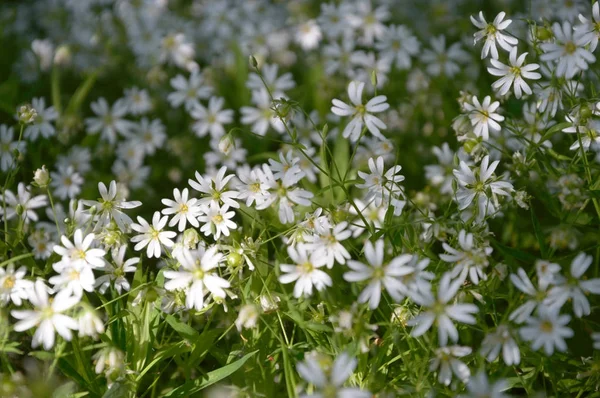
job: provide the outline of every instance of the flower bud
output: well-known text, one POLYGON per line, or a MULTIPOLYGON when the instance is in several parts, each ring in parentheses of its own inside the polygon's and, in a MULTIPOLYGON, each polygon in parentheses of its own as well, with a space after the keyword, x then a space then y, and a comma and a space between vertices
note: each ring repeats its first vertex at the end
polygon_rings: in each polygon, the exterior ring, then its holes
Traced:
POLYGON ((243 328, 247 329, 256 327, 259 316, 259 311, 257 307, 253 304, 244 305, 240 310, 239 314, 235 322, 236 327, 239 333, 243 328))
POLYGON ((21 106, 20 106, 17 113, 19 122, 23 124, 30 124, 34 122, 36 120, 37 116, 37 112, 30 104, 26 104, 21 106))
POLYGON ((470 154, 473 150, 478 144, 478 142, 474 140, 469 140, 464 143, 463 147, 465 151, 465 152, 470 154))
POLYGON ((234 147, 234 142, 230 135, 225 135, 220 139, 218 144, 218 148, 223 154, 228 155, 234 147))
POLYGON ((43 189, 47 187, 50 182, 50 178, 48 170, 44 167, 46 166, 44 164, 42 167, 37 169, 34 173, 33 183, 36 186, 43 189))
POLYGON ((104 333, 104 324, 102 320, 98 315, 94 309, 90 308, 85 308, 81 314, 78 319, 78 329, 80 338, 81 337, 89 336, 96 340, 99 334, 104 333))
POLYGON ((69 47, 66 45, 62 45, 57 48, 57 49, 54 56, 54 64, 60 66, 66 66, 70 64, 72 59, 72 54, 69 47))
POLYGON ((590 108, 588 106, 584 105, 582 105, 580 111, 580 115, 581 119, 587 119, 591 117, 592 116, 592 112, 590 108))
POLYGON ((250 63, 254 68, 258 68, 258 63, 256 59, 253 55, 250 55, 250 63))
POLYGON ((373 70, 371 74, 371 82, 374 87, 377 87, 378 83, 378 79, 377 74, 375 70, 373 70))
POLYGON ((266 295, 261 295, 259 299, 263 312, 268 313, 276 310, 280 307, 278 303, 282 300, 277 296, 273 295, 270 296, 266 295))
POLYGON ((199 243, 200 239, 200 237, 198 233, 195 229, 191 228, 184 230, 183 237, 183 243, 186 248, 190 249, 194 247, 199 243))
POLYGON ((239 253, 235 252, 231 252, 227 257, 227 262, 228 266, 232 268, 236 268, 240 266, 242 263, 242 257, 239 253))
POLYGON ((535 34, 537 39, 541 41, 545 41, 550 39, 554 36, 553 35, 552 31, 548 28, 543 26, 538 26, 536 29, 535 34))

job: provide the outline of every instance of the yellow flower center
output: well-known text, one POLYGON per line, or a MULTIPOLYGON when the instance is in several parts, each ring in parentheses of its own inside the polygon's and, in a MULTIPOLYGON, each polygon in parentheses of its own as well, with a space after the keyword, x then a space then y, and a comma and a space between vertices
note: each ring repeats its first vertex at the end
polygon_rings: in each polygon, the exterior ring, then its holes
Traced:
POLYGON ((2 287, 6 289, 11 289, 15 286, 16 280, 17 279, 13 276, 12 275, 5 277, 5 278, 3 282, 2 287))

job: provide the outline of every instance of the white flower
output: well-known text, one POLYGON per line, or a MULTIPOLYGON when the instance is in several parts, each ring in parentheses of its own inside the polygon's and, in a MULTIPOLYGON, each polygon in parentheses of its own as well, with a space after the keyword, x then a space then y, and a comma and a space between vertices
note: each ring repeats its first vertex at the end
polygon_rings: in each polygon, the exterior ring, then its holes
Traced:
POLYGON ((168 199, 162 199, 162 203, 169 208, 167 208, 162 210, 162 214, 167 215, 175 214, 170 221, 168 226, 172 227, 178 224, 178 230, 181 232, 185 230, 186 224, 188 222, 193 226, 197 228, 199 227, 198 217, 202 212, 202 208, 197 199, 195 198, 188 198, 189 192, 187 188, 185 188, 180 192, 176 187, 173 191, 174 200, 168 199))
POLYGON ((579 43, 580 38, 583 45, 589 45, 589 51, 592 52, 596 50, 600 36, 600 3, 596 1, 593 5, 592 10, 592 21, 588 19, 581 14, 578 17, 581 23, 581 24, 574 27, 575 37, 579 43))
POLYGON ((432 359, 429 369, 432 372, 438 370, 438 381, 447 386, 451 383, 453 372, 464 384, 468 381, 471 373, 467 365, 458 359, 470 354, 472 350, 470 347, 458 346, 450 346, 436 349, 436 357, 432 359))
POLYGON ((71 165, 66 168, 58 168, 57 172, 51 172, 51 185, 54 189, 54 195, 63 200, 68 198, 71 199, 77 196, 81 191, 81 186, 84 181, 80 174, 75 171, 71 165))
MULTIPOLYGON (((31 186, 25 186, 25 183, 19 182, 17 189, 17 195, 15 196, 12 191, 7 189, 4 193, 6 209, 6 214, 4 214, 4 206, 0 206, 0 215, 3 215, 3 219, 9 220, 18 215, 16 210, 23 211, 19 217, 27 224, 31 221, 37 221, 38 217, 34 210, 34 209, 47 206, 48 203, 46 195, 39 195, 32 197, 30 190, 31 186)), ((0 194, 0 198, 4 195, 0 194)))
POLYGON ((252 132, 263 137, 267 132, 270 126, 279 133, 285 133, 285 126, 272 107, 271 99, 267 91, 264 87, 252 92, 252 102, 256 104, 257 108, 246 106, 240 108, 241 116, 241 123, 247 125, 252 125, 252 132))
POLYGON ((59 254, 62 258, 59 267, 67 267, 73 265, 92 268, 102 268, 104 264, 103 256, 106 254, 104 250, 91 247, 95 237, 95 234, 91 233, 84 237, 82 229, 78 229, 74 232, 73 239, 73 244, 65 235, 61 236, 61 241, 64 246, 55 245, 53 249, 55 253, 59 254))
POLYGON ((359 43, 367 46, 371 46, 375 39, 380 39, 384 33, 385 29, 384 21, 387 21, 390 17, 390 13, 388 7, 385 5, 379 5, 374 10, 371 1, 362 1, 356 3, 348 13, 346 19, 352 28, 362 31, 362 35, 359 39, 359 43))
POLYGON ((426 66, 426 71, 432 76, 437 76, 444 75, 450 78, 457 74, 460 70, 459 63, 464 63, 470 61, 470 55, 463 50, 459 42, 453 44, 446 50, 446 37, 442 35, 437 37, 433 37, 430 41, 431 49, 426 49, 421 56, 421 61, 428 66, 426 66))
POLYGON ((489 265, 488 256, 492 253, 493 249, 486 245, 475 245, 472 233, 468 233, 464 230, 460 230, 458 237, 458 243, 461 250, 455 249, 446 243, 442 243, 444 250, 449 254, 440 254, 440 258, 447 263, 457 263, 451 272, 453 279, 457 277, 464 282, 468 274, 471 280, 476 286, 480 280, 487 280, 487 275, 482 270, 489 265))
MULTIPOLYGON (((440 164, 428 165, 425 166, 425 176, 433 186, 439 186, 440 193, 445 194, 449 194, 453 193, 452 183, 454 179, 452 171, 454 167, 454 161, 455 153, 451 150, 449 144, 445 142, 441 147, 433 147, 432 151, 440 164)), ((465 160, 464 152, 458 151, 456 154, 458 158, 464 161, 465 160)))
MULTIPOLYGON (((561 130, 564 132, 570 134, 577 134, 576 138, 573 143, 569 148, 571 150, 578 150, 582 147, 587 152, 593 144, 600 145, 600 122, 592 117, 587 117, 583 115, 585 107, 577 106, 570 113, 565 116, 565 120, 572 125, 561 130)), ((600 105, 596 104, 596 109, 600 109, 600 105)))
POLYGON ((5 305, 11 302, 18 306, 22 305, 22 300, 29 298, 27 293, 34 283, 24 278, 27 273, 27 267, 22 266, 15 270, 15 266, 11 263, 6 268, 0 268, 0 304, 5 305))
POLYGON ((555 348, 562 352, 567 351, 567 346, 563 338, 569 338, 574 335, 573 330, 567 327, 571 319, 570 315, 559 315, 558 310, 554 310, 544 307, 539 307, 538 314, 538 318, 531 318, 527 319, 527 326, 521 327, 519 330, 520 335, 523 340, 531 342, 531 348, 536 351, 543 346, 547 356, 551 356, 554 352, 555 348))
POLYGON ((377 308, 379 304, 383 285, 395 302, 401 301, 406 290, 406 286, 400 281, 399 277, 409 274, 414 270, 406 265, 413 257, 407 253, 394 258, 386 264, 383 263, 384 255, 384 241, 381 239, 375 242, 375 246, 369 241, 365 242, 364 252, 369 266, 357 261, 349 260, 347 265, 352 269, 343 276, 346 281, 353 282, 368 280, 371 281, 360 294, 358 300, 361 303, 369 302, 369 307, 373 310, 377 308))
POLYGON ((37 57, 40 63, 40 70, 47 71, 52 65, 54 54, 54 46, 51 40, 47 39, 34 39, 31 44, 31 48, 33 52, 37 57))
POLYGON ((130 209, 138 207, 142 204, 140 201, 125 201, 122 195, 118 195, 117 188, 117 183, 113 180, 109 185, 108 191, 105 184, 101 182, 98 183, 98 187, 101 197, 98 201, 88 200, 82 200, 83 204, 90 207, 95 207, 99 212, 98 222, 97 226, 101 227, 110 223, 111 219, 115 221, 120 229, 123 231, 127 230, 129 226, 132 222, 131 218, 121 211, 124 209, 130 209))
POLYGON ((411 299, 423 307, 423 311, 417 316, 406 323, 410 326, 415 326, 410 334, 415 337, 423 335, 435 323, 438 328, 438 337, 440 345, 444 346, 448 343, 448 338, 455 342, 458 340, 458 332, 451 319, 453 319, 459 322, 475 325, 476 321, 472 314, 478 313, 478 309, 475 305, 462 303, 448 304, 455 296, 462 283, 460 280, 452 281, 449 273, 442 275, 436 296, 430 290, 417 292, 413 291, 409 292, 411 299))
POLYGON ((248 77, 247 86, 250 89, 254 92, 260 91, 268 89, 267 96, 269 91, 273 98, 277 99, 281 97, 285 97, 285 91, 295 87, 295 83, 292 75, 289 71, 278 77, 279 66, 276 64, 265 64, 261 66, 261 72, 262 78, 255 72, 250 73, 248 77))
POLYGON ((22 141, 14 141, 14 131, 13 127, 9 127, 3 123, 0 127, 0 167, 1 171, 5 172, 9 170, 13 165, 15 151, 18 151, 20 153, 24 152, 26 148, 26 142, 22 141))
POLYGON ((58 119, 58 112, 51 106, 46 109, 44 97, 32 98, 32 106, 35 110, 37 114, 33 123, 27 126, 24 132, 24 137, 32 141, 36 141, 39 135, 45 138, 48 138, 54 135, 55 129, 52 123, 58 119))
POLYGON ((60 262, 53 265, 54 270, 60 274, 53 276, 48 279, 48 282, 54 285, 54 290, 59 291, 65 291, 74 296, 80 298, 83 296, 83 291, 92 292, 94 291, 95 277, 91 267, 85 263, 79 262, 60 262))
POLYGON ((376 48, 380 51, 379 55, 389 63, 395 61, 396 68, 401 70, 410 69, 412 64, 411 57, 419 53, 420 45, 416 37, 412 34, 408 28, 402 25, 390 25, 385 29, 382 37, 376 44, 376 48))
POLYGON ((399 174, 403 167, 396 165, 384 172, 384 162, 383 157, 379 156, 376 161, 371 157, 368 162, 370 173, 358 171, 358 175, 366 182, 356 185, 357 188, 368 190, 365 200, 369 201, 373 200, 376 207, 380 206, 384 203, 390 203, 395 199, 399 199, 403 197, 403 192, 399 183, 404 181, 405 177, 399 174))
POLYGON ((543 281, 541 281, 537 290, 523 269, 519 268, 516 274, 511 274, 510 277, 511 282, 522 292, 531 297, 527 301, 511 313, 508 319, 517 323, 522 323, 529 319, 536 308, 540 307, 546 298, 547 292, 545 291, 547 286, 543 281))
POLYGON ((98 315, 94 309, 84 306, 84 308, 77 319, 78 325, 78 333, 79 337, 83 337, 88 336, 97 339, 99 334, 103 334, 105 330, 104 324, 102 320, 98 315))
POLYGON ((126 362, 125 359, 125 354, 117 348, 111 347, 110 346, 101 349, 96 353, 93 356, 95 367, 94 367, 96 374, 100 374, 104 372, 110 379, 110 375, 115 373, 119 373, 124 367, 126 362))
POLYGON ((539 69, 539 64, 531 64, 523 65, 528 52, 524 53, 517 57, 517 47, 513 47, 509 56, 509 66, 495 59, 490 60, 492 67, 488 67, 488 72, 495 76, 502 77, 492 84, 492 88, 498 90, 498 94, 503 96, 507 94, 511 87, 514 87, 515 98, 521 98, 523 93, 528 95, 532 94, 532 90, 523 78, 536 80, 541 78, 541 74, 532 71, 539 69))
POLYGON ((198 71, 198 65, 193 60, 195 56, 195 52, 193 44, 187 41, 185 35, 182 33, 172 33, 167 35, 162 39, 160 48, 159 61, 162 63, 170 63, 193 72, 198 71))
POLYGON ((363 391, 357 388, 343 388, 342 386, 347 379, 352 375, 357 364, 357 360, 343 351, 333 363, 330 369, 324 370, 316 359, 311 357, 305 357, 304 361, 297 364, 297 369, 302 378, 317 388, 317 394, 311 395, 303 395, 300 397, 324 397, 365 398, 371 397, 371 393, 367 391, 363 391))
POLYGON ((96 280, 96 286, 99 287, 99 293, 104 294, 112 282, 112 284, 119 295, 124 291, 129 291, 130 285, 126 277, 127 273, 135 272, 137 268, 135 265, 139 263, 140 257, 133 257, 125 260, 125 254, 127 249, 127 245, 121 245, 120 247, 114 248, 111 252, 112 262, 106 262, 103 271, 107 273, 96 280))
POLYGON ((318 235, 308 244, 312 249, 321 255, 326 258, 326 264, 329 269, 333 268, 334 263, 345 264, 346 260, 351 258, 350 254, 342 244, 341 241, 348 239, 351 235, 347 222, 342 222, 334 226, 328 226, 328 228, 322 228, 318 235))
POLYGON ((559 309, 568 301, 572 301, 575 315, 579 318, 590 315, 591 311, 590 304, 586 296, 590 294, 600 294, 600 278, 588 279, 583 275, 593 262, 593 257, 582 252, 573 259, 570 269, 570 275, 564 277, 561 275, 557 275, 553 282, 556 286, 552 287, 548 293, 548 297, 545 303, 554 308, 559 309))
POLYGON ((504 117, 497 113, 500 103, 496 101, 492 103, 490 96, 486 96, 483 101, 483 103, 480 103, 477 97, 473 96, 472 98, 473 104, 468 103, 464 104, 465 110, 469 112, 469 117, 474 128, 474 134, 478 137, 482 137, 486 142, 489 138, 489 131, 495 132, 499 132, 501 128, 499 122, 503 121, 504 117))
POLYGON ((131 242, 137 243, 134 248, 134 250, 139 251, 146 247, 147 247, 147 256, 150 258, 154 257, 159 258, 161 254, 161 245, 168 247, 172 247, 175 243, 170 239, 175 237, 177 233, 170 231, 163 231, 163 228, 167 225, 168 216, 161 217, 160 212, 156 211, 153 216, 151 225, 139 215, 137 218, 139 224, 133 223, 131 224, 131 228, 140 234, 131 238, 131 242))
POLYGON ((487 376, 482 369, 474 377, 470 379, 467 386, 468 394, 466 395, 460 395, 459 398, 509 398, 510 396, 503 393, 503 391, 510 389, 509 383, 505 380, 500 380, 491 385, 490 384, 487 376))
POLYGON ((92 110, 96 115, 96 117, 92 117, 85 120, 88 133, 93 134, 101 133, 101 138, 107 141, 113 146, 117 140, 117 132, 125 137, 129 136, 134 125, 134 123, 124 118, 128 111, 128 105, 124 99, 119 99, 110 108, 105 98, 100 98, 90 105, 92 110))
POLYGON ((486 335, 481 345, 480 354, 486 357, 486 360, 490 362, 494 361, 502 351, 502 357, 506 365, 510 366, 519 364, 521 358, 518 344, 516 342, 508 326, 504 325, 499 325, 495 331, 487 334, 486 335))
POLYGON ((236 200, 239 194, 237 191, 228 189, 228 184, 235 175, 231 174, 226 176, 227 167, 223 166, 219 170, 214 176, 202 175, 198 172, 195 173, 196 181, 191 179, 188 180, 191 187, 205 196, 198 200, 198 204, 206 206, 211 205, 227 205, 228 207, 239 208, 240 206, 236 200))
POLYGON ((213 235, 215 240, 219 239, 221 235, 228 236, 230 235, 230 230, 234 230, 237 228, 237 224, 231 220, 235 215, 235 211, 229 211, 229 206, 225 203, 222 207, 212 202, 205 210, 205 214, 199 216, 198 220, 204 224, 200 229, 206 236, 213 235))
POLYGON ((220 97, 211 97, 207 108, 198 103, 190 110, 190 116, 197 121, 192 125, 192 129, 198 137, 205 137, 209 132, 212 138, 221 138, 225 133, 224 125, 233 122, 234 111, 230 109, 222 109, 224 104, 224 98, 220 97))
POLYGON ((241 307, 237 318, 235 322, 236 327, 239 333, 244 328, 248 329, 256 327, 260 315, 259 310, 257 306, 252 304, 248 304, 241 307))
POLYGON ((586 36, 581 36, 575 35, 571 25, 568 21, 563 21, 562 27, 557 21, 553 24, 552 28, 555 38, 555 42, 543 43, 540 46, 544 53, 540 56, 540 60, 548 62, 557 60, 556 71, 555 69, 556 76, 570 79, 580 72, 588 69, 588 64, 596 61, 595 56, 584 46, 588 43, 586 36))
POLYGON ((238 199, 242 200, 246 198, 246 206, 252 206, 253 203, 259 204, 263 202, 268 195, 268 186, 265 181, 263 174, 259 167, 251 169, 247 166, 238 168, 237 172, 237 176, 240 182, 237 186, 237 190, 239 191, 238 199))
POLYGON ((544 289, 545 289, 551 284, 555 283, 556 274, 560 271, 561 268, 559 264, 553 263, 545 260, 541 260, 537 259, 535 263, 536 271, 537 276, 539 285, 544 289))
POLYGON ((379 130, 387 128, 385 123, 371 114, 383 112, 389 108, 386 96, 379 95, 371 99, 364 105, 362 103, 362 94, 365 84, 364 82, 350 81, 348 88, 348 94, 352 105, 349 105, 337 99, 332 100, 333 105, 330 111, 339 116, 352 116, 352 120, 347 124, 343 131, 343 138, 349 138, 353 142, 357 141, 362 133, 363 125, 366 125, 367 129, 375 136, 381 139, 386 139, 379 130))
POLYGON ((164 276, 167 280, 165 283, 165 289, 169 291, 180 290, 184 290, 186 294, 186 306, 189 310, 193 308, 199 311, 206 305, 205 297, 208 292, 214 297, 222 299, 226 298, 226 294, 223 289, 230 287, 230 283, 226 280, 220 277, 215 268, 220 266, 223 259, 223 254, 218 252, 216 245, 204 251, 202 248, 194 252, 184 248, 177 259, 181 265, 179 271, 168 270, 164 271, 164 276))
POLYGON ((594 349, 599 350, 600 350, 600 332, 594 332, 596 333, 592 333, 591 336, 593 340, 593 345, 594 349))
POLYGON ((279 156, 280 162, 273 159, 268 160, 270 169, 273 171, 274 178, 280 180, 287 185, 292 185, 297 183, 307 175, 299 166, 300 158, 294 155, 290 149, 284 156, 283 150, 279 152, 279 156))
POLYGON ((51 301, 49 300, 47 287, 42 281, 38 280, 32 289, 28 291, 29 300, 34 307, 34 310, 15 310, 11 311, 11 315, 19 320, 14 326, 14 331, 21 332, 37 326, 37 330, 34 334, 31 347, 35 348, 42 344, 45 350, 49 350, 53 347, 55 340, 55 331, 66 340, 70 341, 72 337, 72 330, 77 330, 78 326, 77 322, 71 317, 64 314, 63 313, 78 303, 80 298, 70 295, 68 291, 62 291, 55 295, 51 301))
POLYGON ((332 286, 332 279, 323 271, 318 269, 326 264, 326 259, 314 251, 310 252, 305 245, 298 245, 295 247, 289 246, 287 250, 291 260, 296 264, 281 264, 280 268, 283 274, 279 276, 279 281, 284 284, 290 283, 296 281, 294 288, 294 296, 298 298, 303 295, 310 296, 313 290, 313 286, 319 291, 323 290, 328 286, 332 286))
POLYGON ((319 26, 315 20, 308 20, 297 27, 296 35, 295 38, 297 43, 301 46, 303 50, 311 50, 317 47, 322 38, 321 30, 319 26))
POLYGON ((500 162, 496 160, 489 164, 489 156, 485 156, 482 160, 479 168, 470 168, 465 161, 461 161, 459 165, 459 169, 453 171, 458 183, 459 188, 456 194, 456 199, 459 206, 459 210, 463 210, 470 206, 473 201, 476 202, 478 210, 478 219, 481 220, 488 214, 493 214, 499 205, 497 195, 506 196, 510 196, 510 192, 513 191, 513 186, 510 182, 498 180, 494 175, 494 172, 500 162))
POLYGON ((172 107, 180 107, 183 103, 187 112, 191 111, 196 106, 200 105, 199 99, 206 99, 212 94, 212 88, 206 85, 205 84, 203 75, 198 71, 193 71, 187 80, 183 75, 178 75, 170 80, 170 84, 175 91, 169 94, 167 98, 172 107))
POLYGON ((470 18, 472 23, 481 30, 474 34, 474 44, 485 37, 485 43, 482 49, 481 56, 482 59, 486 58, 490 52, 493 59, 498 59, 499 55, 497 50, 496 43, 505 50, 510 52, 514 46, 518 45, 518 40, 511 36, 501 33, 513 22, 510 19, 504 20, 506 13, 501 11, 491 23, 486 22, 482 12, 480 11, 478 20, 472 16, 470 18))
POLYGON ((140 115, 148 113, 152 108, 152 104, 151 99, 146 89, 140 89, 137 87, 131 87, 133 88, 123 90, 128 107, 129 112, 133 115, 140 115))
POLYGON ((145 117, 144 116, 134 128, 134 132, 135 134, 132 140, 138 149, 142 149, 141 154, 154 155, 157 149, 162 147, 167 137, 165 131, 165 127, 159 119, 154 119, 150 120, 145 117))
POLYGON ((309 199, 313 197, 313 193, 309 191, 296 187, 288 181, 280 181, 275 178, 269 166, 264 164, 262 170, 263 181, 268 187, 268 195, 262 203, 256 205, 256 209, 261 210, 268 208, 278 201, 279 207, 278 212, 280 222, 284 224, 293 222, 295 218, 294 207, 296 205, 309 206, 311 203, 309 199))

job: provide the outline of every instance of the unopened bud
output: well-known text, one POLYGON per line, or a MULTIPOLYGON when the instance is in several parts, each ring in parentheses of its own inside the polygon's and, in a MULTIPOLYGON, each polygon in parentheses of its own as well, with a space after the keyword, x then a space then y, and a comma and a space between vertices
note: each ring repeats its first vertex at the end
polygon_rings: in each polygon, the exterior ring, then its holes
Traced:
POLYGON ((535 34, 537 39, 541 41, 545 41, 550 39, 554 36, 553 35, 552 31, 546 27, 542 26, 540 26, 536 28, 536 30, 535 34))
POLYGON ((37 116, 37 112, 30 104, 26 104, 21 106, 20 106, 17 113, 18 113, 18 119, 20 123, 25 124, 30 124, 34 122, 36 120, 37 116))
POLYGON ((323 127, 322 131, 322 135, 324 139, 326 139, 329 129, 327 122, 323 127))
POLYGON ((470 154, 473 150, 478 144, 477 141, 473 140, 469 140, 465 142, 463 147, 464 147, 465 152, 466 152, 470 154))
POLYGON ((258 63, 256 59, 253 55, 250 55, 250 64, 255 68, 259 67, 258 66, 258 63))
POLYGON ((43 189, 47 187, 50 182, 50 178, 48 170, 47 169, 46 170, 45 165, 40 168, 37 169, 34 173, 33 184, 38 187, 43 189))
POLYGON ((227 262, 228 266, 232 268, 236 268, 240 266, 242 262, 242 257, 239 253, 235 252, 231 252, 227 257, 227 262))
POLYGON ((70 64, 72 59, 72 54, 69 47, 66 45, 63 45, 59 46, 55 53, 54 58, 54 64, 60 66, 65 66, 70 64))
POLYGON ((226 155, 230 155, 229 154, 234 147, 234 142, 230 135, 225 135, 225 136, 221 138, 218 144, 218 147, 221 152, 226 155))
POLYGON ((374 87, 377 87, 378 83, 377 73, 374 69, 371 74, 371 82, 374 87))
POLYGON ((199 243, 200 239, 200 237, 198 233, 195 229, 191 228, 188 229, 183 232, 183 242, 184 246, 190 249, 194 247, 199 243))
POLYGON ((269 296, 265 295, 261 295, 259 299, 262 310, 266 313, 277 310, 279 308, 279 304, 278 304, 281 300, 278 296, 272 295, 269 296))
POLYGON ((590 108, 586 105, 582 105, 580 111, 580 115, 581 119, 588 119, 592 116, 592 112, 590 108))

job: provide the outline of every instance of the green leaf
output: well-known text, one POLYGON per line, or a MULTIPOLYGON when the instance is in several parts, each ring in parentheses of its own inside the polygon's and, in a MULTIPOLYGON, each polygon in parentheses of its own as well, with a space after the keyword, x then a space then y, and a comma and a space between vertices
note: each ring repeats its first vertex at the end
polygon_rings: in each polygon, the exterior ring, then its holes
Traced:
POLYGON ((180 321, 171 315, 166 315, 165 319, 167 322, 182 338, 190 340, 196 339, 199 335, 198 331, 186 324, 180 321))
POLYGON ((549 129, 544 134, 542 138, 539 142, 541 143, 545 141, 551 137, 551 136, 560 131, 561 131, 566 128, 572 126, 572 123, 568 122, 564 122, 553 126, 549 129))
POLYGON ((92 72, 86 79, 77 89, 71 98, 68 104, 66 109, 66 113, 72 115, 78 113, 85 99, 94 85, 98 76, 96 72, 92 72))
POLYGON ((18 79, 14 78, 10 78, 2 83, 0 86, 0 108, 11 115, 15 113, 18 105, 17 102, 16 103, 19 90, 19 83, 18 79))
POLYGON ((532 222, 533 224, 534 233, 538 242, 540 249, 541 255, 543 259, 548 259, 548 248, 538 219, 536 216, 532 206, 530 206, 532 222))
POLYGON ((27 254, 22 254, 8 259, 0 263, 0 267, 3 267, 7 265, 26 258, 34 256, 33 255, 33 253, 25 253, 27 254))
POLYGON ((537 258, 530 254, 521 250, 509 247, 502 244, 496 241, 492 240, 492 244, 504 257, 513 258, 529 264, 533 264, 537 258))
POLYGON ((183 385, 172 390, 168 393, 164 395, 165 397, 172 396, 179 396, 177 397, 189 396, 213 384, 226 378, 238 370, 253 356, 259 351, 257 350, 246 355, 240 359, 232 363, 213 371, 207 373, 206 376, 186 383, 183 385))
POLYGON ((135 392, 135 384, 128 380, 120 380, 113 383, 106 393, 101 398, 118 398, 133 397, 135 392))

